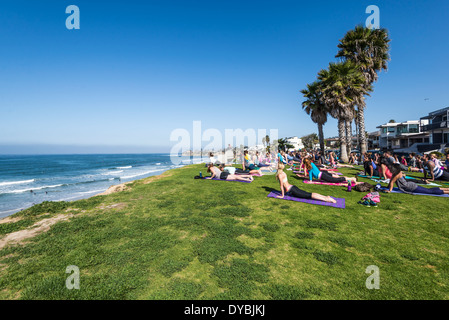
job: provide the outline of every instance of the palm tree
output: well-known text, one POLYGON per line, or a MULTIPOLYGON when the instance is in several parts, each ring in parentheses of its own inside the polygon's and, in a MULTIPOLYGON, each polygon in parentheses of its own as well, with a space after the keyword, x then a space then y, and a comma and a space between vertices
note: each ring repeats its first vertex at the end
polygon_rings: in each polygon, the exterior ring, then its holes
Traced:
POLYGON ((310 116, 312 121, 317 124, 318 128, 318 132, 320 147, 322 152, 324 152, 324 138, 323 127, 327 120, 327 115, 329 111, 326 105, 322 100, 322 90, 320 82, 316 81, 311 84, 307 84, 307 88, 300 91, 304 96, 306 100, 302 102, 302 106, 306 113, 310 116))
POLYGON ((269 135, 266 135, 263 139, 265 140, 266 146, 266 152, 270 152, 270 139, 269 135))
MULTIPOLYGON (((378 73, 382 70, 387 70, 387 63, 390 59, 389 52, 389 44, 390 40, 386 29, 373 29, 361 26, 357 26, 355 29, 347 32, 343 39, 341 39, 338 48, 340 48, 336 57, 344 60, 349 60, 354 62, 362 73, 365 79, 366 90, 378 79, 378 73)), ((356 121, 358 128, 359 141, 361 145, 360 150, 362 153, 367 151, 367 141, 364 134, 365 130, 365 125, 364 112, 365 104, 356 106, 358 111, 356 121)))
MULTIPOLYGON (((365 85, 365 80, 362 74, 357 67, 352 61, 346 61, 337 63, 329 63, 329 70, 321 70, 318 75, 318 80, 322 82, 322 102, 328 106, 330 115, 338 120, 338 127, 341 153, 340 158, 343 162, 348 162, 348 149, 346 124, 354 119, 355 113, 355 105, 365 105, 364 100, 364 95, 368 95, 368 91, 365 85)), ((369 85, 368 89, 372 88, 369 85)))

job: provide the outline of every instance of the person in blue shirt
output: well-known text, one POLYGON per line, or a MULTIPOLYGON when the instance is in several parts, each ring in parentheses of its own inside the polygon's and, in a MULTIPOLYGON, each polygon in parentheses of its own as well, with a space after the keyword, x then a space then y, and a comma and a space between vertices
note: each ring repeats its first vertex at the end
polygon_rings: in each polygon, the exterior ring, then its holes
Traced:
POLYGON ((287 164, 287 161, 284 159, 283 154, 286 154, 282 151, 281 151, 277 154, 278 162, 279 163, 287 164))
POLYGON ((379 171, 376 164, 372 158, 367 156, 365 158, 364 167, 365 175, 369 176, 370 177, 375 176, 379 176, 379 171))
POLYGON ((446 171, 449 171, 449 153, 447 154, 446 155, 446 162, 445 160, 446 171))
POLYGON ((324 171, 320 171, 316 165, 308 158, 304 160, 305 171, 305 175, 307 178, 307 173, 308 171, 310 182, 314 178, 318 180, 321 180, 332 183, 344 183, 349 182, 357 184, 357 179, 356 177, 352 178, 335 175, 333 175, 328 172, 324 171))

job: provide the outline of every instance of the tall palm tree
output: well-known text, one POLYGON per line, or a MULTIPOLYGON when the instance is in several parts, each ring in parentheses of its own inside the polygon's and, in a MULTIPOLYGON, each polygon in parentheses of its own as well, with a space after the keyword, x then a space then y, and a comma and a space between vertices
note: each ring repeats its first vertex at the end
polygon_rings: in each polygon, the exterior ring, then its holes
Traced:
MULTIPOLYGON (((389 52, 389 44, 390 40, 386 29, 373 29, 361 26, 357 26, 354 30, 349 30, 341 41, 338 46, 339 50, 336 57, 345 60, 349 60, 354 62, 362 73, 365 79, 365 86, 371 86, 378 78, 378 73, 382 70, 387 70, 387 63, 390 59, 389 52)), ((359 140, 361 145, 360 150, 362 153, 367 151, 367 143, 365 134, 365 122, 364 111, 365 105, 357 105, 358 112, 356 121, 358 128, 359 140)))
POLYGON ((365 80, 362 74, 357 67, 352 61, 346 61, 337 63, 330 63, 328 70, 321 70, 318 75, 318 80, 322 82, 322 101, 328 106, 330 115, 338 120, 338 127, 341 153, 340 158, 343 162, 348 162, 347 137, 346 124, 354 119, 355 113, 355 105, 364 105, 364 95, 368 93, 365 85, 365 80))
POLYGON ((322 96, 322 90, 320 82, 316 81, 311 84, 307 84, 307 88, 300 91, 304 96, 306 100, 302 102, 302 106, 306 113, 310 116, 312 121, 317 124, 318 128, 318 132, 320 147, 323 153, 325 149, 323 127, 327 120, 327 115, 329 111, 326 105, 323 101, 322 96))

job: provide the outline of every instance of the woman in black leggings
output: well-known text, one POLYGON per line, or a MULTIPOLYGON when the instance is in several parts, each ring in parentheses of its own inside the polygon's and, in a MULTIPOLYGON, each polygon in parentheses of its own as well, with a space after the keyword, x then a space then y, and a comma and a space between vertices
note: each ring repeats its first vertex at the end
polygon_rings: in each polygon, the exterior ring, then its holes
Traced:
POLYGON ((329 196, 324 196, 320 194, 316 193, 310 193, 300 189, 296 186, 289 184, 288 181, 287 176, 283 170, 284 169, 284 165, 280 163, 278 166, 278 170, 275 178, 279 181, 281 189, 281 195, 277 196, 279 198, 284 198, 285 193, 290 193, 294 197, 308 199, 313 199, 327 202, 336 203, 336 200, 329 196))
POLYGON ((410 194, 415 193, 427 194, 438 195, 449 194, 449 188, 441 188, 437 187, 433 188, 425 188, 418 185, 414 182, 408 179, 406 179, 401 170, 402 169, 399 164, 392 164, 392 173, 393 175, 386 192, 392 192, 395 181, 400 191, 410 194))
POLYGON ((357 182, 356 178, 354 178, 334 176, 326 171, 320 171, 316 165, 307 158, 305 159, 304 160, 304 164, 305 168, 309 173, 309 177, 311 181, 314 178, 320 180, 321 180, 332 183, 347 183, 345 182, 357 183, 357 182))

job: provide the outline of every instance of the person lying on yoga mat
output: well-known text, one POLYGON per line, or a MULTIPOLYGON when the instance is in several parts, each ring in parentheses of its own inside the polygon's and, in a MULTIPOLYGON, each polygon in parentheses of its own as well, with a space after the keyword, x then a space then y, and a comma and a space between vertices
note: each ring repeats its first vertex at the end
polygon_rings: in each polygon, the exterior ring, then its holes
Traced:
POLYGON ((248 174, 255 173, 259 173, 259 171, 255 170, 252 172, 249 170, 243 170, 239 168, 236 168, 232 166, 226 166, 220 165, 219 168, 221 171, 225 171, 229 173, 230 174, 245 174, 250 175, 248 174))
POLYGON ((213 165, 214 164, 209 164, 208 167, 207 171, 211 173, 211 179, 230 180, 253 181, 251 180, 255 179, 250 175, 244 175, 230 174, 230 173, 226 171, 222 171, 218 168, 213 165))
POLYGON ((260 168, 262 167, 257 166, 252 162, 248 153, 248 150, 245 150, 244 152, 242 164, 243 170, 248 170, 252 171, 255 170, 259 171, 259 174, 263 174, 261 172, 261 170, 266 170, 273 171, 273 169, 271 167, 271 166, 260 168))
POLYGON ((338 162, 338 158, 335 154, 334 152, 330 152, 329 155, 329 161, 331 165, 332 168, 340 168, 345 167, 352 168, 355 166, 351 165, 342 164, 338 162))
POLYGON ((419 167, 422 166, 420 159, 420 157, 415 155, 415 153, 411 153, 409 154, 410 160, 408 163, 408 171, 411 172, 423 172, 423 169, 419 167))
POLYGON ((284 198, 286 192, 288 192, 291 196, 299 198, 310 199, 318 200, 326 202, 336 203, 336 200, 329 196, 324 196, 320 194, 316 193, 310 193, 300 189, 297 186, 289 184, 287 176, 284 171, 284 164, 280 163, 279 162, 276 177, 280 184, 281 191, 282 195, 276 196, 279 198, 284 198))
POLYGON ((423 155, 424 165, 424 179, 428 178, 427 177, 428 173, 431 177, 430 181, 438 180, 449 181, 449 172, 442 170, 442 168, 435 165, 435 163, 433 162, 428 154, 424 154, 426 155, 423 155))
POLYGON ((356 177, 352 178, 339 176, 338 175, 334 175, 326 171, 320 171, 312 161, 308 158, 304 159, 304 164, 305 172, 304 176, 307 177, 307 171, 311 182, 314 178, 318 180, 321 180, 332 183, 343 183, 351 181, 349 182, 357 183, 357 179, 356 177))
POLYGON ((255 154, 253 157, 253 162, 256 166, 261 168, 265 167, 269 167, 272 166, 268 163, 265 163, 263 158, 262 157, 257 150, 255 154))
POLYGON ((449 188, 441 188, 437 187, 433 188, 425 188, 418 185, 413 181, 406 179, 402 172, 400 164, 393 164, 391 168, 393 176, 390 182, 388 188, 385 192, 391 192, 393 189, 394 183, 396 183, 400 191, 410 194, 415 193, 429 194, 440 195, 445 194, 449 194, 449 188))
POLYGON ((302 160, 295 155, 291 152, 289 152, 291 153, 286 155, 289 162, 292 163, 301 163, 302 160))

